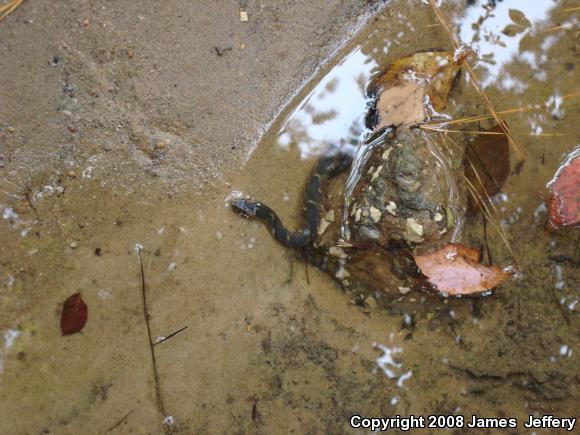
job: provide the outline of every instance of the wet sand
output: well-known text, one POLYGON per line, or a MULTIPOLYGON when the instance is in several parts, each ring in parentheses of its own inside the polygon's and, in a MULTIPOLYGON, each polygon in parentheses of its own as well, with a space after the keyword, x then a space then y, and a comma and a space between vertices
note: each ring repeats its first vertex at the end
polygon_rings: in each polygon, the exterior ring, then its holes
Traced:
MULTIPOLYGON (((287 219, 298 221, 303 183, 314 160, 298 160, 299 150, 274 146, 278 114, 312 76, 316 79, 292 100, 295 106, 334 65, 360 43, 371 49, 405 29, 409 8, 399 1, 372 16, 370 25, 354 36, 365 16, 380 6, 363 2, 210 2, 202 7, 175 1, 170 7, 151 1, 123 3, 62 2, 57 10, 50 1, 27 1, 0 25, 0 69, 4 72, 0 87, 0 202, 4 218, 0 224, 0 333, 5 337, 0 352, 0 432, 9 433, 129 433, 162 433, 168 430, 159 408, 142 305, 140 266, 135 246, 141 244, 153 339, 189 327, 156 347, 160 394, 175 433, 346 433, 350 415, 457 414, 518 417, 522 423, 530 413, 573 416, 578 408, 578 277, 575 260, 556 263, 550 257, 577 259, 575 232, 548 233, 540 204, 546 199, 543 187, 567 150, 575 146, 578 101, 566 100, 564 114, 531 119, 544 130, 570 133, 569 137, 544 139, 518 136, 531 156, 521 172, 509 178, 504 190, 511 196, 500 216, 508 222, 513 245, 527 276, 507 284, 493 297, 481 301, 436 299, 434 307, 412 313, 412 322, 393 310, 361 308, 332 280, 277 244, 259 223, 241 220, 226 209, 224 199, 232 190, 243 190, 267 201, 287 219), (61 337, 58 323, 63 300, 80 291, 89 308, 89 319, 82 333, 61 337), (249 22, 240 22, 239 10, 248 11, 249 22), (258 143, 272 122, 275 128, 258 143)), ((547 101, 556 88, 563 95, 577 89, 576 59, 579 44, 574 32, 563 29, 551 45, 534 41, 530 52, 553 59, 539 68, 547 78, 541 81, 515 61, 505 66, 511 78, 531 84, 526 92, 492 88, 489 95, 505 109, 547 101)), ((373 54, 379 62, 447 40, 439 29, 403 38, 387 53, 373 54)), ((417 2, 412 23, 423 26, 435 23, 434 16, 417 2)), ((509 121, 527 134, 531 118, 522 115, 509 121)), ((499 248, 498 261, 507 259, 499 248)), ((482 102, 473 104, 485 113, 482 102)))

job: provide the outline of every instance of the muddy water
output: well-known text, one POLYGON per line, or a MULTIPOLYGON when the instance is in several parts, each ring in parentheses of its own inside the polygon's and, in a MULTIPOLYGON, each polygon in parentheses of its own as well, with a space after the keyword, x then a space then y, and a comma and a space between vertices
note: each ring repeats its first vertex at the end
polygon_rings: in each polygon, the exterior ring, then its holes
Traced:
MULTIPOLYGON (((447 414, 519 417, 519 433, 528 414, 574 416, 579 404, 578 377, 578 234, 572 230, 557 232, 546 229, 546 186, 565 154, 577 145, 578 98, 566 96, 578 90, 577 56, 579 45, 573 2, 538 1, 523 9, 522 2, 504 0, 491 10, 485 2, 446 2, 445 11, 457 25, 463 42, 472 42, 481 55, 476 72, 497 109, 530 108, 505 116, 515 138, 529 155, 520 170, 516 155, 510 154, 512 173, 494 200, 500 221, 508 233, 513 257, 495 230, 486 234, 495 262, 506 265, 517 261, 524 277, 504 283, 495 295, 481 300, 456 300, 409 293, 404 309, 379 303, 376 307, 356 307, 352 295, 274 241, 260 223, 241 220, 225 208, 224 197, 235 189, 265 201, 287 222, 299 224, 304 184, 317 157, 330 145, 356 146, 363 127, 364 90, 370 78, 391 60, 421 49, 448 48, 450 43, 427 5, 420 2, 393 2, 293 99, 238 172, 227 174, 213 186, 195 192, 186 186, 168 195, 163 183, 127 165, 136 184, 122 184, 120 175, 98 173, 98 160, 71 171, 65 165, 23 180, 16 164, 2 169, 1 328, 4 339, 0 354, 0 431, 8 433, 78 433, 87 428, 102 433, 122 420, 112 433, 163 433, 163 418, 158 409, 143 314, 136 244, 142 244, 151 328, 155 339, 187 326, 186 330, 156 347, 160 391, 167 415, 173 416, 172 430, 187 433, 347 433, 349 415, 447 414), (89 308, 89 320, 82 333, 63 339, 58 328, 61 304, 67 296, 80 290, 89 308), (508 9, 522 9, 529 23, 513 12, 508 9)), ((488 113, 482 100, 465 77, 451 105, 466 117, 488 113)), ((484 237, 480 216, 471 217, 462 241, 478 247, 484 237)), ((397 292, 399 283, 393 282, 386 291, 397 292)))

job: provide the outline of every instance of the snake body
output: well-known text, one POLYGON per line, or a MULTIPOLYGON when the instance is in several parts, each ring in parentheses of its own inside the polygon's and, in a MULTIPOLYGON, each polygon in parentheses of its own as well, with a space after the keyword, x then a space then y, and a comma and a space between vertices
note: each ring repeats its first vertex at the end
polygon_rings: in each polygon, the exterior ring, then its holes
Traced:
POLYGON ((302 248, 311 244, 317 235, 319 220, 319 213, 322 196, 322 190, 328 179, 338 175, 350 166, 353 157, 340 152, 333 155, 322 157, 318 162, 314 171, 308 181, 305 194, 305 218, 306 224, 304 228, 295 232, 291 231, 285 227, 281 220, 271 208, 261 202, 245 197, 238 197, 231 200, 229 204, 233 211, 246 218, 255 218, 263 222, 271 232, 275 240, 290 248, 302 248))

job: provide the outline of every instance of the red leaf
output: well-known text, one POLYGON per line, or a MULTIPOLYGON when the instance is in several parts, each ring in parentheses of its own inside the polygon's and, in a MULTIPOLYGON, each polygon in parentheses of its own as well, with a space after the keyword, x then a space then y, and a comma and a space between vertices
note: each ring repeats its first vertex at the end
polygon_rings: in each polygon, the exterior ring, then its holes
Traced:
POLYGON ((64 303, 60 322, 62 335, 70 335, 78 332, 83 329, 86 323, 88 315, 88 310, 87 306, 83 300, 80 293, 75 293, 68 297, 64 303))
POLYGON ((482 292, 494 288, 510 275, 495 265, 487 267, 480 264, 480 256, 477 250, 461 244, 449 244, 429 254, 415 256, 415 261, 422 274, 426 276, 436 290, 452 295, 462 295, 482 292))
POLYGON ((553 226, 557 228, 567 226, 580 226, 580 148, 576 148, 566 159, 565 162, 561 165, 553 179, 548 185, 552 192, 549 208, 550 221, 553 226))

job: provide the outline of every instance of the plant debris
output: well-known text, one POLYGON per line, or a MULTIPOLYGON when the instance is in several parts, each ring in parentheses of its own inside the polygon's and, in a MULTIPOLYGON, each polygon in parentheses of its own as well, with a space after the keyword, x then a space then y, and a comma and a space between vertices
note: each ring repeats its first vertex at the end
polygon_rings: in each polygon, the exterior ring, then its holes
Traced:
POLYGON ((465 176, 473 185, 481 198, 486 198, 491 197, 499 192, 508 176, 510 171, 509 148, 509 142, 499 126, 497 125, 488 130, 482 130, 485 132, 497 132, 501 134, 497 135, 479 135, 467 146, 466 153, 465 176))
POLYGON ((2 20, 19 6, 22 4, 23 0, 11 0, 5 4, 0 6, 0 21, 2 20))
POLYGON ((456 77, 462 66, 462 62, 456 62, 451 54, 445 52, 429 51, 414 54, 394 61, 385 72, 370 85, 371 93, 378 92, 376 107, 378 118, 378 123, 375 130, 390 126, 409 125, 424 122, 427 117, 425 102, 426 97, 433 109, 438 112, 444 109, 447 102, 447 98, 456 77))
POLYGON ((68 297, 64 303, 60 323, 62 335, 71 335, 78 332, 83 329, 87 321, 88 315, 88 308, 82 298, 80 293, 75 293, 68 297))
POLYGON ((415 261, 422 274, 426 276, 429 282, 436 290, 451 295, 463 295, 483 292, 492 289, 511 275, 495 265, 489 266, 480 265, 480 254, 478 250, 461 244, 449 244, 428 254, 414 256, 415 261))
POLYGON ((580 191, 578 187, 580 184, 580 147, 578 147, 568 155, 556 173, 553 179, 548 183, 547 187, 551 190, 552 194, 549 203, 549 212, 550 222, 555 228, 580 226, 580 191))
MULTIPOLYGON (((506 136, 510 144, 513 148, 520 160, 524 160, 527 158, 527 154, 521 145, 515 141, 509 129, 504 121, 499 116, 487 94, 483 90, 475 73, 474 69, 468 62, 464 62, 465 67, 471 78, 473 85, 483 99, 491 114, 498 124, 502 131, 506 136)), ((447 19, 439 7, 439 3, 434 0, 429 0, 433 10, 442 27, 448 35, 453 46, 456 52, 461 50, 461 45, 459 39, 452 29, 447 19)))

